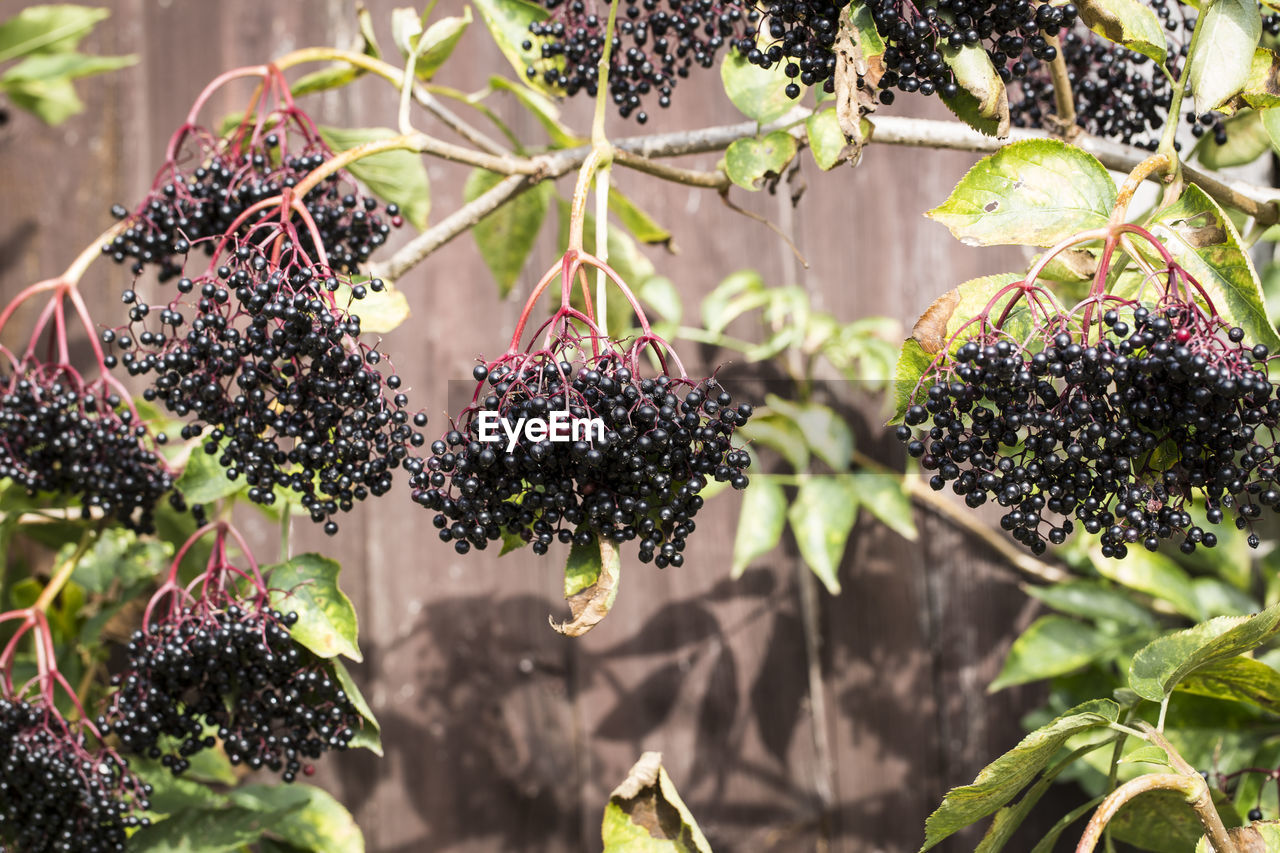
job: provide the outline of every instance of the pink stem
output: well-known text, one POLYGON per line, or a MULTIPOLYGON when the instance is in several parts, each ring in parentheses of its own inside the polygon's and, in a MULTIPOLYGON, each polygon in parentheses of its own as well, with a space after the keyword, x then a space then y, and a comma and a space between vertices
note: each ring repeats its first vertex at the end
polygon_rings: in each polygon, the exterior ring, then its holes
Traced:
POLYGON ((0 331, 4 327, 18 306, 36 294, 66 285, 62 279, 49 279, 29 286, 23 290, 12 299, 0 314, 0 331))

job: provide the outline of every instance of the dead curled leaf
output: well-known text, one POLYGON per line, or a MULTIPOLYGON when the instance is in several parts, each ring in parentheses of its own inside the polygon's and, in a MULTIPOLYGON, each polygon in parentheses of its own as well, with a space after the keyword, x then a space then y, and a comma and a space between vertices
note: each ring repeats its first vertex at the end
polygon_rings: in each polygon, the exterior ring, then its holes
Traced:
POLYGON ((959 288, 954 288, 935 300, 918 319, 912 329, 911 337, 917 341, 925 352, 931 355, 937 353, 945 346, 950 319, 961 299, 959 288))
POLYGON ((867 140, 862 120, 876 110, 875 86, 883 73, 883 66, 878 55, 869 62, 859 42, 858 32, 847 16, 843 16, 836 47, 836 63, 834 79, 837 121, 848 145, 840 152, 839 158, 856 166, 860 159, 862 149, 867 140))
POLYGON ((643 789, 656 785, 662 764, 662 752, 650 751, 644 753, 631 769, 626 779, 611 792, 611 798, 632 799, 639 795, 643 789))
POLYGON ((620 573, 620 561, 618 549, 610 542, 600 540, 601 568, 596 582, 565 598, 570 607, 571 619, 559 624, 552 615, 548 617, 552 628, 565 636, 574 637, 582 636, 590 630, 607 616, 616 598, 620 573))

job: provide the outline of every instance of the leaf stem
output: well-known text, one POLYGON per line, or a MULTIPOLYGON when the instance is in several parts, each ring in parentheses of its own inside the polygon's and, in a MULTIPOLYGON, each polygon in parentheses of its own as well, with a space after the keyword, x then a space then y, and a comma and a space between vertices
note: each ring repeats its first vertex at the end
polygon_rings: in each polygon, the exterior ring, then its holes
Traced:
POLYGON ((1156 152, 1168 155, 1176 178, 1179 162, 1175 146, 1178 126, 1180 125, 1182 103, 1189 84, 1189 71, 1201 34, 1206 11, 1215 0, 1206 0, 1199 9, 1188 47, 1187 55, 1176 82, 1172 86, 1171 102, 1167 114, 1166 125, 1156 152))
POLYGON ((58 566, 48 583, 30 609, 30 611, 45 613, 54 600, 70 579, 80 560, 96 540, 100 529, 95 527, 85 532, 73 553, 58 566))

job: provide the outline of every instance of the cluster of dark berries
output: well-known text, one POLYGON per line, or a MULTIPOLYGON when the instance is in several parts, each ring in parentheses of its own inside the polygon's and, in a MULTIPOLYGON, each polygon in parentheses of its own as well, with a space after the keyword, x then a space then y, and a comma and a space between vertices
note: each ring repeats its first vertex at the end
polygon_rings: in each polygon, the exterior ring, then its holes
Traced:
POLYGON ((835 54, 833 48, 840 26, 840 19, 849 5, 848 0, 775 0, 762 7, 765 15, 762 19, 754 9, 747 14, 748 27, 734 45, 737 51, 754 65, 767 69, 781 65, 790 82, 785 86, 785 94, 792 99, 800 98, 803 86, 821 85, 826 93, 834 93, 835 54))
POLYGON ((18 853, 113 853, 127 850, 127 829, 148 824, 148 819, 132 813, 147 810, 150 788, 129 771, 126 761, 107 749, 91 749, 84 734, 67 722, 43 699, 31 702, 0 697, 0 848, 18 853))
MULTIPOLYGON (((69 366, 44 364, 29 359, 17 365, 7 377, 0 378, 0 479, 10 478, 31 493, 56 493, 78 497, 86 514, 95 508, 128 528, 141 532, 154 532, 154 506, 173 486, 173 476, 161 456, 156 451, 147 428, 135 419, 120 397, 100 380, 86 384, 69 366)), ((153 441, 162 443, 166 437, 157 434, 153 441)))
MULTIPOLYGON (((1062 54, 1072 88, 1078 126, 1093 135, 1155 150, 1168 115, 1172 94, 1167 78, 1150 58, 1105 39, 1088 29, 1081 21, 1064 32, 1061 38, 1062 54)), ((1056 111, 1052 75, 1047 62, 1036 59, 1028 63, 1028 72, 1010 94, 1011 119, 1015 127, 1045 127, 1047 118, 1056 111)), ((1164 26, 1169 69, 1177 76, 1184 65, 1195 20, 1194 10, 1170 0, 1155 0, 1150 4, 1164 26)), ((1192 111, 1186 116, 1197 138, 1210 132, 1219 146, 1227 141, 1221 114, 1209 113, 1199 117, 1192 111)))
POLYGON ((896 90, 952 99, 959 94, 959 87, 941 52, 946 48, 983 46, 1005 83, 1023 78, 1040 63, 1052 62, 1058 51, 1046 40, 1073 25, 1079 16, 1074 3, 1056 6, 1019 0, 928 0, 919 3, 908 0, 868 0, 875 27, 887 45, 882 59, 885 70, 878 82, 881 103, 892 104, 896 90))
MULTIPOLYGON (((626 0, 620 8, 612 41, 609 81, 610 96, 624 118, 634 113, 638 122, 645 123, 649 115, 641 109, 642 97, 656 92, 660 107, 667 107, 678 78, 687 77, 692 67, 712 68, 719 50, 741 32, 744 19, 758 17, 758 12, 744 12, 743 0, 674 0, 664 5, 655 0, 626 0)), ((531 38, 522 45, 527 52, 537 46, 542 59, 527 68, 527 75, 569 96, 584 92, 594 98, 598 88, 598 71, 607 36, 609 4, 600 0, 541 0, 550 13, 546 19, 529 25, 531 38)))
POLYGON ((452 541, 460 555, 506 536, 519 536, 541 555, 554 540, 588 545, 599 537, 617 543, 638 539, 640 561, 681 566, 687 537, 695 528, 694 517, 704 502, 699 493, 713 479, 740 489, 747 487, 748 454, 731 446, 732 433, 752 415, 750 405, 737 405, 713 377, 698 382, 672 377, 640 378, 634 360, 615 353, 572 361, 555 348, 537 355, 508 355, 492 365, 476 367, 476 401, 461 414, 452 430, 433 444, 425 467, 413 477, 414 500, 437 513, 433 519, 442 541, 452 541), (534 435, 533 423, 547 427, 534 435))
POLYGON ((196 279, 181 278, 175 300, 155 311, 130 290, 124 293, 132 324, 128 330, 106 330, 101 336, 130 375, 151 377, 143 396, 189 422, 182 430, 182 439, 204 438, 204 452, 215 455, 233 479, 244 476, 250 500, 267 506, 275 502, 278 489, 291 491, 330 534, 338 531, 333 515, 372 495, 382 495, 390 489, 394 469, 409 463, 409 447, 423 445, 424 414, 410 415, 399 375, 382 373, 382 354, 358 340, 361 319, 345 305, 383 287, 381 280, 353 284, 328 268, 311 264, 299 247, 285 239, 277 261, 272 261, 250 240, 224 255, 215 269, 196 279))
POLYGON ((127 650, 125 669, 111 679, 116 689, 98 727, 115 734, 126 751, 156 759, 176 775, 188 769, 190 757, 220 741, 231 763, 279 773, 289 782, 326 751, 346 749, 362 724, 360 714, 340 685, 331 665, 292 639, 289 629, 297 621, 296 613, 283 613, 249 601, 215 608, 202 600, 157 623, 135 631, 127 650))
MULTIPOLYGON (((1173 299, 1152 311, 1139 306, 1126 316, 1112 310, 1103 315, 1101 340, 1086 344, 1061 331, 1036 352, 1022 350, 1005 339, 966 342, 937 365, 924 401, 909 408, 898 434, 931 477, 932 488, 950 487, 974 508, 994 499, 1005 511, 1000 525, 1036 553, 1063 542, 1078 524, 1100 538, 1104 555, 1121 558, 1134 542, 1154 551, 1162 540, 1177 539, 1183 552, 1216 545, 1217 535, 1195 524, 1187 506, 1195 495, 1203 499, 1209 523, 1218 524, 1230 513, 1237 528, 1244 530, 1269 507, 1280 513, 1280 448, 1272 433, 1280 422, 1280 403, 1266 374, 1267 347, 1245 343, 1241 328, 1228 328, 1194 304, 1173 299)), ((1250 532, 1248 544, 1257 547, 1258 537, 1250 532)))
MULTIPOLYGON (((181 141, 156 178, 152 191, 132 212, 116 204, 111 213, 128 227, 101 247, 104 254, 121 263, 129 262, 137 275, 147 266, 156 266, 161 281, 181 276, 186 256, 195 246, 212 255, 222 239, 235 225, 235 234, 244 237, 255 222, 268 218, 280 219, 286 204, 268 206, 259 213, 244 215, 255 205, 281 195, 297 185, 334 155, 309 122, 295 107, 270 117, 271 133, 222 139, 199 127, 182 130, 181 141)), ((391 228, 403 223, 398 207, 392 203, 381 209, 378 200, 362 195, 350 177, 340 170, 328 176, 299 200, 316 226, 323 247, 314 246, 312 235, 298 220, 298 241, 309 257, 326 257, 332 269, 350 273, 386 240, 391 228)))

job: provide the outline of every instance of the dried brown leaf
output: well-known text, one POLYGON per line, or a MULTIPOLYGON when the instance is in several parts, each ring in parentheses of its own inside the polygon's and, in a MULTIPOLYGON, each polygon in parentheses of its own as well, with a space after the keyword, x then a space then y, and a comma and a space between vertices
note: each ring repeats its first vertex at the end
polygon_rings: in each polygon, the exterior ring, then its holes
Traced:
POLYGON ((935 300, 918 319, 912 329, 911 337, 917 341, 925 352, 932 355, 940 351, 946 345, 948 325, 951 317, 961 300, 959 288, 954 288, 935 300))

